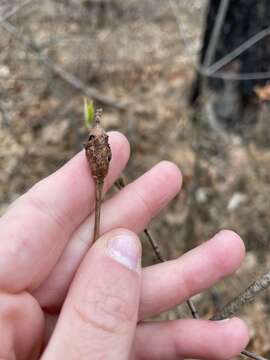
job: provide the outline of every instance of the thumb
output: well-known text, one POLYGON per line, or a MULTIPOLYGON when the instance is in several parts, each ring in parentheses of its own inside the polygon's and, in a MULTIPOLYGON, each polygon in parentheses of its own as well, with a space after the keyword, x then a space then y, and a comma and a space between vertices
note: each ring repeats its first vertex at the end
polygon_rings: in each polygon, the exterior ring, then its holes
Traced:
POLYGON ((101 237, 92 247, 81 264, 73 281, 59 318, 55 331, 44 354, 43 359, 97 359, 128 360, 136 326, 140 292, 141 256, 141 247, 138 237, 130 231, 122 229, 118 229, 110 232, 101 237))

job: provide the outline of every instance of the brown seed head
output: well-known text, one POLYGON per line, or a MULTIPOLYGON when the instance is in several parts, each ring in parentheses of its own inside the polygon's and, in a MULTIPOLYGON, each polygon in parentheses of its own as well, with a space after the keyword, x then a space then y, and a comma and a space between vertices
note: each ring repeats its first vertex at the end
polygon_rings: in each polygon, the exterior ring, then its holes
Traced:
POLYGON ((97 109, 95 114, 93 126, 90 130, 88 140, 85 146, 86 156, 90 166, 93 178, 99 183, 103 183, 109 169, 109 165, 111 158, 111 151, 110 146, 108 142, 108 136, 102 127, 100 121, 101 121, 102 109, 97 109))

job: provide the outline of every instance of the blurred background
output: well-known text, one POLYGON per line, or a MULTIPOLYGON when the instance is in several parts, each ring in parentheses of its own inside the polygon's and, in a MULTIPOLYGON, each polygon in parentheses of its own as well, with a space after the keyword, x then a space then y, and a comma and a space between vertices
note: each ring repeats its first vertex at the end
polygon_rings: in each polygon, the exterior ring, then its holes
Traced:
MULTIPOLYGON (((269 124, 270 76, 270 3, 266 0, 191 0, 43 0, 0 0, 0 180, 1 192, 0 213, 3 214, 8 205, 36 182, 54 171, 80 150, 87 136, 83 121, 83 97, 88 96, 101 104, 104 110, 103 125, 108 130, 119 130, 128 137, 132 148, 131 159, 125 171, 126 180, 131 181, 162 159, 171 160, 181 168, 184 176, 183 190, 164 212, 154 220, 149 228, 167 258, 174 258, 211 237, 221 228, 232 228, 244 238, 248 253, 242 267, 234 276, 194 299, 201 316, 209 317, 258 277, 268 270, 269 254, 270 206, 269 196, 270 170, 269 124)), ((252 330, 251 350, 270 357, 269 326, 270 313, 269 300, 270 292, 266 290, 255 302, 243 308, 241 314, 252 330)), ((155 263, 156 259, 146 239, 142 236, 145 265, 155 263)), ((161 316, 170 319, 189 314, 183 306, 161 316)))

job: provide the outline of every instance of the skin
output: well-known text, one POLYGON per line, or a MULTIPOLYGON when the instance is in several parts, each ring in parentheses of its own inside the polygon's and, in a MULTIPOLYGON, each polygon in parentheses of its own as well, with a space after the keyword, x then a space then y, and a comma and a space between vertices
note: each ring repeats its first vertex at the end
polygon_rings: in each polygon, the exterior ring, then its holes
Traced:
MULTIPOLYGON (((38 183, 24 195, 12 204, 0 221, 0 359, 89 359, 172 360, 182 358, 217 359, 229 359, 240 353, 249 339, 247 327, 241 320, 236 318, 221 322, 212 322, 204 320, 183 319, 170 322, 143 322, 148 317, 169 309, 213 285, 221 279, 237 270, 243 259, 245 252, 243 241, 232 231, 222 231, 208 241, 177 259, 143 269, 140 265, 141 247, 137 234, 144 229, 152 218, 179 192, 181 185, 181 174, 173 163, 161 162, 104 203, 102 207, 101 224, 101 237, 90 249, 94 223, 94 186, 85 156, 82 151, 55 173, 38 183), (118 257, 119 253, 114 251, 116 240, 124 239, 129 248, 121 247, 126 256, 118 257)), ((122 134, 114 132, 109 134, 113 157, 105 184, 105 189, 109 188, 123 170, 129 158, 129 144, 122 134)))

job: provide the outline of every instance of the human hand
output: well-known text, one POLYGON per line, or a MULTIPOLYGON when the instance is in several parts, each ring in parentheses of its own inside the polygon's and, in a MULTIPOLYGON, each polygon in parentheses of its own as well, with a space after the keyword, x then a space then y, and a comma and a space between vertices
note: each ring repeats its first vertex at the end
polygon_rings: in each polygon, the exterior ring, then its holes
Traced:
MULTIPOLYGON (((168 162, 162 162, 104 203, 102 207, 101 224, 101 238, 89 249, 93 232, 94 188, 85 156, 82 151, 57 172, 40 182, 10 206, 7 212, 0 220, 0 359, 89 359, 146 359, 151 360, 189 358, 212 359, 228 359, 238 354, 248 342, 248 330, 240 319, 232 319, 224 322, 184 319, 168 322, 142 322, 146 318, 174 307, 193 295, 207 289, 222 278, 234 272, 239 266, 244 256, 244 245, 237 235, 229 231, 222 231, 212 239, 178 259, 146 268, 141 270, 140 263, 141 251, 139 239, 135 234, 143 230, 149 222, 179 191, 181 184, 181 176, 176 166, 168 162)), ((113 156, 105 186, 107 190, 123 170, 129 157, 129 146, 126 139, 119 133, 112 132, 110 138, 113 156)))

